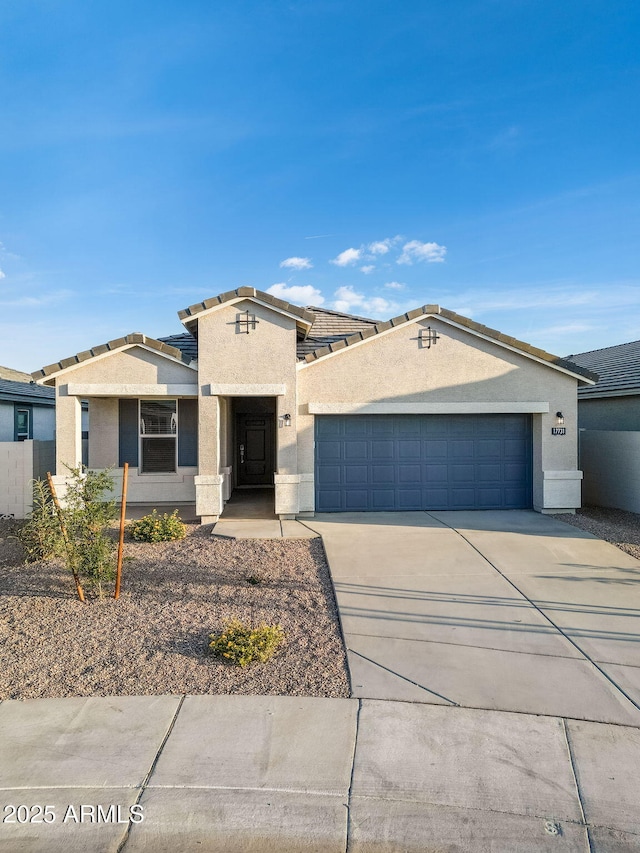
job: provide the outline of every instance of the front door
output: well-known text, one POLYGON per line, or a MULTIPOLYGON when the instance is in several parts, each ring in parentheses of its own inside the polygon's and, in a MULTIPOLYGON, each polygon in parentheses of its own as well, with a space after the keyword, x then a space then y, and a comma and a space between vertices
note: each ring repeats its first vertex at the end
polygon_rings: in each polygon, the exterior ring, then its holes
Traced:
POLYGON ((272 414, 257 415, 249 414, 238 414, 236 422, 236 448, 237 486, 263 485, 274 485, 274 448, 273 444, 274 430, 274 419, 272 414))

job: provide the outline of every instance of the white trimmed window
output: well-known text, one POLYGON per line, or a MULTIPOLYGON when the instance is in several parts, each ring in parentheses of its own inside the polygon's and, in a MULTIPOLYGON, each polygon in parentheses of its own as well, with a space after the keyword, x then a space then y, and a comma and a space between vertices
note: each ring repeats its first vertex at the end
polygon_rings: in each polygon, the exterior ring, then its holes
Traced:
POLYGON ((177 400, 139 400, 140 453, 140 473, 173 473, 177 471, 177 445, 178 429, 177 400))

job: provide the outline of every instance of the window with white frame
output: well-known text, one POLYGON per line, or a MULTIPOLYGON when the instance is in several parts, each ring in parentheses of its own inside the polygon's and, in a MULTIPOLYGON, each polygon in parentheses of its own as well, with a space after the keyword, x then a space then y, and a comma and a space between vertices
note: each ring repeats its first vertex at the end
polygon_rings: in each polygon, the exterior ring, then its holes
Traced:
POLYGON ((177 439, 178 433, 177 400, 139 400, 140 453, 140 473, 172 473, 177 471, 177 439))

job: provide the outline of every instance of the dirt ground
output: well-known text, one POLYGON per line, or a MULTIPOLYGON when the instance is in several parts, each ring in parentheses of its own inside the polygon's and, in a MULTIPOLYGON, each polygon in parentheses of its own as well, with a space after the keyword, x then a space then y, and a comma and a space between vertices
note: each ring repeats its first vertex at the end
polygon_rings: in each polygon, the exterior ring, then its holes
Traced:
POLYGON ((348 670, 327 563, 321 540, 223 540, 211 536, 211 528, 189 525, 186 540, 151 544, 126 541, 121 599, 94 599, 83 605, 77 600, 71 574, 60 562, 23 563, 22 548, 15 537, 15 523, 3 522, 0 531, 0 699, 119 695, 240 693, 340 697, 349 696, 348 670), (232 617, 251 623, 281 624, 286 641, 267 664, 253 664, 244 669, 212 656, 208 650, 209 634, 220 631, 232 617))

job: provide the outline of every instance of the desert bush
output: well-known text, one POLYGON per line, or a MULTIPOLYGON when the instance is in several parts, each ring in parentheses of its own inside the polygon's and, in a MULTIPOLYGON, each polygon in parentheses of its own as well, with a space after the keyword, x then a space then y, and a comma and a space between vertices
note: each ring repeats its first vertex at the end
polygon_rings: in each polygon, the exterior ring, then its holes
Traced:
POLYGON ((132 522, 129 528, 132 538, 137 541, 148 542, 156 542, 178 540, 184 538, 186 534, 186 527, 178 516, 178 509, 171 514, 159 515, 155 509, 151 513, 138 520, 132 522))
POLYGON ((284 631, 280 625, 272 625, 262 624, 254 629, 238 620, 231 620, 220 634, 210 634, 211 643, 209 647, 214 655, 222 657, 242 667, 246 666, 254 661, 267 662, 284 641, 284 631))
POLYGON ((32 482, 33 494, 32 509, 25 523, 17 533, 19 539, 24 549, 26 562, 32 562, 51 559, 62 554, 64 546, 59 522, 47 481, 38 479, 32 482))
POLYGON ((104 593, 104 584, 114 579, 116 568, 116 543, 107 531, 117 512, 114 500, 104 501, 104 493, 113 489, 113 481, 109 470, 95 471, 78 468, 70 468, 71 475, 64 500, 63 518, 67 532, 68 542, 65 553, 69 568, 75 568, 82 579, 89 584, 101 598, 104 593))

